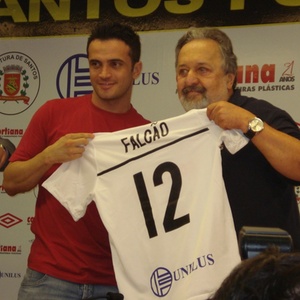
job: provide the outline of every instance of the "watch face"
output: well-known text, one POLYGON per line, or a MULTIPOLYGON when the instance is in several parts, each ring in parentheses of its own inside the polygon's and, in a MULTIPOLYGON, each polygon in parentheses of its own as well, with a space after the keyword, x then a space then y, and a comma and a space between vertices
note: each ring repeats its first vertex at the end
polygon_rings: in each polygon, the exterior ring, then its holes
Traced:
POLYGON ((250 125, 251 129, 255 132, 259 132, 263 130, 264 126, 263 121, 258 118, 254 118, 249 125, 250 125))

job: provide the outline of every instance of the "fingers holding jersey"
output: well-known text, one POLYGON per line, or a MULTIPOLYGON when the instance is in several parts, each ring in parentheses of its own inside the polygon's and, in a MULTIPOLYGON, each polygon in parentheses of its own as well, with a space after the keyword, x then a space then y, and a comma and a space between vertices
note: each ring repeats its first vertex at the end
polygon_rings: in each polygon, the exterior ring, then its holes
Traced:
POLYGON ((62 137, 57 141, 53 144, 48 147, 44 150, 46 157, 46 161, 50 164, 61 163, 73 160, 81 157, 85 150, 85 147, 94 136, 93 134, 89 133, 71 133, 73 134, 68 134, 62 137))
POLYGON ((210 104, 207 108, 207 115, 209 119, 214 121, 217 125, 224 129, 240 129, 244 132, 248 131, 247 130, 249 120, 255 117, 252 113, 240 107, 226 101, 221 101, 210 104))

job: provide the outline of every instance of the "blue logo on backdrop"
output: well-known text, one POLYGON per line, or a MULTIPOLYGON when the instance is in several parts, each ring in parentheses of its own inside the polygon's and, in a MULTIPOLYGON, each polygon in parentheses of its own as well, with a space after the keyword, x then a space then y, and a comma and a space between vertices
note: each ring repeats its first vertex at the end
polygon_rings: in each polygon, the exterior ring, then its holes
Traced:
POLYGON ((91 87, 89 72, 87 56, 86 54, 77 54, 72 56, 65 60, 65 62, 61 66, 58 72, 56 80, 56 84, 58 93, 61 98, 75 97, 91 93, 92 91, 92 85, 91 87))

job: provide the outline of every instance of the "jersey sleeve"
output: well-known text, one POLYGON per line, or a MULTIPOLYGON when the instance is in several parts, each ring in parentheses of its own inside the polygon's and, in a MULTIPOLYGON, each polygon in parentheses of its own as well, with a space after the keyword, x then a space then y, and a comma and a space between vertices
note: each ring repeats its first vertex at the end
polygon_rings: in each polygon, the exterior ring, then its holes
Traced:
POLYGON ((224 142, 225 145, 228 150, 231 154, 235 154, 237 152, 241 149, 248 144, 249 140, 247 137, 245 137, 241 130, 232 129, 230 130, 224 130, 221 135, 221 141, 224 142))
POLYGON ((87 145, 83 156, 79 159, 62 164, 42 185, 46 189, 69 211, 75 221, 78 221, 85 214, 87 207, 93 199, 93 192, 97 176, 96 171, 96 164, 94 158, 94 148, 91 142, 87 145))
POLYGON ((231 154, 235 154, 245 146, 248 144, 249 140, 242 132, 241 130, 233 129, 229 130, 225 130, 218 126, 212 121, 210 121, 210 131, 219 139, 220 143, 220 147, 224 144, 226 148, 231 154))

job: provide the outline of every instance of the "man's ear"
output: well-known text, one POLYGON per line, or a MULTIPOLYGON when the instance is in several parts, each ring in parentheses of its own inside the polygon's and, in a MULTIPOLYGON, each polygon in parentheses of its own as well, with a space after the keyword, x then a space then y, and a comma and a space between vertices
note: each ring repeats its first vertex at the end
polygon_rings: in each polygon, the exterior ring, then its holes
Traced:
POLYGON ((134 79, 138 78, 141 73, 142 69, 142 62, 140 61, 136 63, 135 64, 133 68, 133 77, 134 79))
POLYGON ((228 73, 227 76, 227 87, 228 89, 232 89, 233 87, 234 82, 235 78, 235 75, 231 73, 228 73))

